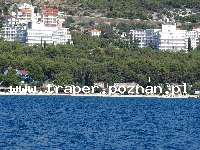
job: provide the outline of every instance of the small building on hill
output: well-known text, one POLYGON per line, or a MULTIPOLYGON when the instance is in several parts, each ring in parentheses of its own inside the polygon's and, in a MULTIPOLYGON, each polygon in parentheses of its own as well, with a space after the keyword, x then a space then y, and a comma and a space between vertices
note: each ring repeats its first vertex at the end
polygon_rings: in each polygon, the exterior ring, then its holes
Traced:
MULTIPOLYGON (((20 80, 21 83, 30 82, 31 77, 29 76, 31 75, 29 75, 27 70, 17 70, 16 68, 16 75, 19 75, 21 78, 21 82, 20 80)), ((7 75, 10 69, 12 69, 12 67, 8 67, 8 68, 5 72, 4 70, 4 75, 7 75)))
POLYGON ((101 34, 101 31, 96 29, 92 30, 89 30, 88 33, 93 36, 98 36, 98 38, 101 34))

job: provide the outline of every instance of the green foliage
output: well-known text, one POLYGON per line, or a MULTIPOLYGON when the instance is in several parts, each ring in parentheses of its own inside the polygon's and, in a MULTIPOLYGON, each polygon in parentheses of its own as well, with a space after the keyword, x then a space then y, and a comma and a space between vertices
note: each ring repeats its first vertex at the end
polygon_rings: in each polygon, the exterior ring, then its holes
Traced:
POLYGON ((192 14, 184 17, 180 16, 175 17, 175 19, 180 21, 182 23, 186 22, 197 23, 200 21, 200 17, 196 14, 192 14))
POLYGON ((3 6, 3 11, 4 15, 9 15, 9 10, 8 12, 9 7, 6 5, 3 6))
POLYGON ((74 23, 75 21, 71 18, 73 17, 67 17, 66 22, 69 23, 74 23))
POLYGON ((17 6, 15 3, 12 10, 14 12, 16 12, 18 7, 17 6))
POLYGON ((73 83, 72 76, 67 72, 61 72, 57 74, 55 78, 54 83, 56 85, 71 85, 73 83))
POLYGON ((35 14, 39 13, 39 11, 37 7, 34 8, 34 13, 37 13, 35 14))
MULTIPOLYGON (((150 14, 154 12, 158 12, 158 14, 161 14, 162 12, 169 17, 172 15, 168 12, 164 12, 163 8, 170 9, 179 9, 184 7, 187 8, 195 8, 198 10, 200 6, 199 0, 175 0, 177 1, 171 0, 125 0, 127 1, 121 0, 97 0, 99 1, 91 0, 87 0, 84 4, 85 8, 90 7, 88 8, 94 9, 98 9, 102 11, 103 12, 104 10, 108 10, 106 16, 112 18, 119 18, 136 19, 140 19, 145 20, 149 19, 147 14, 150 14)), ((196 20, 193 15, 191 19, 191 22, 196 22, 196 20)))
POLYGON ((7 42, 0 39, 0 72, 1 70, 0 80, 5 81, 1 84, 5 86, 20 84, 18 77, 15 72, 4 77, 3 73, 9 65, 19 70, 27 69, 32 81, 40 80, 40 84, 47 80, 55 83, 56 84, 64 84, 92 85, 96 82, 101 81, 109 84, 110 85, 116 82, 137 82, 144 86, 148 85, 148 77, 151 77, 151 85, 157 85, 160 83, 178 83, 180 84, 184 82, 193 84, 200 81, 200 55, 199 46, 195 49, 186 54, 183 52, 171 52, 167 51, 165 52, 152 50, 151 47, 140 49, 133 41, 130 45, 125 41, 118 39, 109 39, 94 37, 90 35, 73 33, 72 37, 74 45, 67 44, 54 46, 46 44, 45 48, 39 44, 36 46, 27 46, 17 41, 13 42, 7 42))
POLYGON ((190 51, 192 49, 191 44, 191 40, 189 36, 188 41, 188 51, 190 51))
POLYGON ((3 79, 1 84, 6 87, 13 86, 19 86, 20 84, 19 80, 20 82, 20 76, 16 75, 16 71, 17 70, 11 69, 9 70, 7 75, 4 75, 3 79))
POLYGON ((71 10, 69 10, 68 13, 68 15, 73 15, 71 16, 75 15, 75 11, 71 10))
POLYGON ((200 91, 200 81, 198 81, 194 83, 192 87, 193 89, 198 90, 200 91))
POLYGON ((83 13, 83 16, 90 16, 90 13, 86 11, 83 13))

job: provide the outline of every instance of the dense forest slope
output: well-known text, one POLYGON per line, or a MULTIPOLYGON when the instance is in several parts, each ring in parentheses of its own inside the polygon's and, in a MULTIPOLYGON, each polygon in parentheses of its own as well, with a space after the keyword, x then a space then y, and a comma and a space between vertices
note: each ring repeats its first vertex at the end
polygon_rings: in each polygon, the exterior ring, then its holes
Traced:
POLYGON ((95 82, 102 81, 110 85, 117 82, 136 82, 144 86, 148 85, 148 77, 151 77, 151 85, 157 85, 160 83, 178 83, 180 84, 184 82, 193 84, 194 85, 200 85, 200 46, 188 53, 183 52, 173 52, 167 51, 165 52, 152 50, 150 47, 143 49, 138 48, 134 45, 127 45, 124 41, 120 40, 114 41, 102 38, 91 37, 90 35, 82 34, 84 35, 73 34, 74 47, 69 44, 53 46, 53 45, 40 46, 40 45, 31 47, 26 45, 24 45, 17 41, 13 42, 6 42, 2 40, 0 42, 0 68, 1 72, 0 77, 0 82, 5 86, 16 85, 16 74, 4 76, 2 73, 6 70, 8 66, 12 66, 13 69, 28 70, 33 80, 38 80, 42 83, 47 80, 59 85, 66 84, 91 85, 95 82))

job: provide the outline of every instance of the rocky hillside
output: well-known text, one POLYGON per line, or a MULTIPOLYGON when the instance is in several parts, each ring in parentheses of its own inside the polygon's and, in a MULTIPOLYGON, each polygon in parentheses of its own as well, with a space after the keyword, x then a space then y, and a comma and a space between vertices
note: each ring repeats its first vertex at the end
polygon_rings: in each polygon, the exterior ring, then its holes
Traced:
POLYGON ((131 20, 141 20, 156 21, 161 22, 170 21, 183 24, 184 23, 193 23, 192 27, 193 26, 199 25, 200 19, 200 5, 199 0, 180 0, 176 1, 172 0, 127 0, 97 0, 99 1, 91 0, 5 0, 7 1, 11 1, 11 3, 20 3, 25 2, 40 7, 57 7, 61 11, 65 11, 66 15, 77 16, 81 17, 82 16, 89 16, 90 18, 95 17, 117 18, 121 18, 131 20))

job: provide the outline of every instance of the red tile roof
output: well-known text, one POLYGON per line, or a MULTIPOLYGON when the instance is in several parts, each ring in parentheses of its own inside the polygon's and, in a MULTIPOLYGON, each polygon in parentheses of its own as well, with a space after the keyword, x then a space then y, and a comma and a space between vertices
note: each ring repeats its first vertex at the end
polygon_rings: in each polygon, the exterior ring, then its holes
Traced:
POLYGON ((200 26, 194 26, 193 29, 195 29, 200 28, 200 26))
POLYGON ((21 11, 22 12, 27 13, 31 13, 31 10, 22 8, 21 11))
POLYGON ((89 30, 89 32, 102 32, 99 30, 95 29, 93 30, 89 30))
POLYGON ((46 8, 45 7, 41 8, 42 12, 43 10, 46 11, 44 10, 49 11, 58 11, 58 9, 52 8, 46 8))
POLYGON ((41 11, 42 9, 42 14, 45 15, 58 16, 58 9, 50 8, 42 8, 41 11))
POLYGON ((54 27, 58 25, 56 24, 45 24, 46 27, 50 27, 54 26, 54 27))
POLYGON ((80 34, 84 33, 80 30, 71 30, 71 32, 75 32, 79 34, 80 34))
POLYGON ((26 70, 17 70, 23 75, 29 74, 28 73, 28 71, 26 70))
POLYGON ((42 8, 41 11, 42 9, 42 14, 53 15, 51 14, 55 15, 59 15, 56 13, 58 13, 58 9, 50 8, 42 8))

